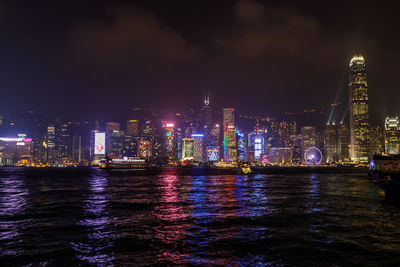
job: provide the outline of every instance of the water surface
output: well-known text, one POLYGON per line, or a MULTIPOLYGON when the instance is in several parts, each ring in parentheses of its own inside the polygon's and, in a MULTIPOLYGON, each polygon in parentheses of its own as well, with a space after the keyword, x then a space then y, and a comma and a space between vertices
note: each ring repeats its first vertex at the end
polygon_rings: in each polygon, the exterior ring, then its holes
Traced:
POLYGON ((400 265, 400 205, 385 202, 383 192, 363 174, 299 174, 184 176, 178 170, 169 168, 157 175, 136 175, 133 171, 87 169, 34 169, 4 168, 0 171, 0 261, 3 265, 122 265, 126 264, 143 265, 247 265, 300 266, 343 265, 400 265))

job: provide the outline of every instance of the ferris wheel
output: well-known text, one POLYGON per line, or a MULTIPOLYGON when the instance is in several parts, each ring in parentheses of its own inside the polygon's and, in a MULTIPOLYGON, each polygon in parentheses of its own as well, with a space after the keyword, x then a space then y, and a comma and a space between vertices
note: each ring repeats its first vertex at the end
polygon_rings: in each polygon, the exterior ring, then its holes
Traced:
POLYGON ((308 163, 306 164, 313 165, 318 165, 321 163, 322 159, 322 155, 321 151, 317 148, 316 147, 312 147, 308 149, 307 149, 305 153, 304 154, 304 160, 308 163))

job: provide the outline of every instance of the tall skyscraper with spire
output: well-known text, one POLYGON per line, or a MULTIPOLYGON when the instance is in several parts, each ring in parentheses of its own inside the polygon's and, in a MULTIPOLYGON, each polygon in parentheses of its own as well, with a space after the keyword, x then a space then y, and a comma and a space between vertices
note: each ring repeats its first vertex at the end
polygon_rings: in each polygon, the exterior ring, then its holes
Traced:
POLYGON ((204 134, 208 134, 211 130, 212 126, 212 110, 210 104, 210 98, 209 93, 206 93, 204 99, 203 105, 201 108, 200 113, 199 126, 201 127, 204 134))
POLYGON ((368 89, 366 73, 366 67, 364 58, 360 55, 355 55, 350 62, 349 89, 350 135, 350 157, 352 161, 359 162, 367 162, 369 157, 370 148, 369 139, 369 123, 368 100, 368 89))

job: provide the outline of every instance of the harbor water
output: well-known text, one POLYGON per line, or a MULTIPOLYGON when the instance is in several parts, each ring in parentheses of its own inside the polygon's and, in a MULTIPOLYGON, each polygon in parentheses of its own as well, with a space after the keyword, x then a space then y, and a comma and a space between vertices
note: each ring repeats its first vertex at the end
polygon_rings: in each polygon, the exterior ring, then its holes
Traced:
POLYGON ((151 265, 190 265, 253 266, 258 265, 287 266, 377 265, 398 266, 400 262, 400 204, 385 201, 382 189, 368 179, 366 173, 328 173, 229 175, 184 175, 176 168, 166 168, 154 175, 147 172, 123 170, 101 170, 94 168, 27 169, 21 168, 1 168, 0 173, 0 262, 2 266, 18 265, 97 265, 101 266, 124 265, 146 266, 151 265))

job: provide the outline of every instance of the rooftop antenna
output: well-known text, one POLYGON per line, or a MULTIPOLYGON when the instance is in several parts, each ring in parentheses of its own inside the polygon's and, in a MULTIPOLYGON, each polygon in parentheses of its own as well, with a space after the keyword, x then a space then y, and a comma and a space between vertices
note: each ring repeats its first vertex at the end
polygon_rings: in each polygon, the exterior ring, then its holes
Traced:
POLYGON ((204 103, 207 107, 208 106, 210 102, 209 98, 209 94, 206 90, 204 101, 204 103))

